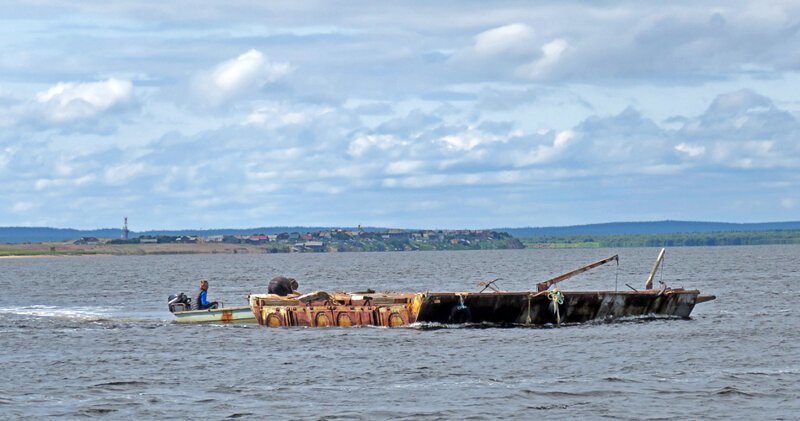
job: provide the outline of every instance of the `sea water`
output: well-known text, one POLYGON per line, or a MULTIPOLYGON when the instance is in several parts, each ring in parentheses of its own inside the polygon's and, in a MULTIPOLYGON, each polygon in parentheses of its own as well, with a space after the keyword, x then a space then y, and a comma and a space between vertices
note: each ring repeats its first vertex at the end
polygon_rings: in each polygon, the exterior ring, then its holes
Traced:
POLYGON ((559 284, 565 290, 641 288, 659 249, 602 249, 300 254, 57 257, 29 259, 0 259, 0 418, 79 417, 144 418, 320 418, 325 419, 428 418, 465 419, 588 418, 655 419, 673 418, 744 419, 800 419, 800 246, 668 248, 663 270, 655 277, 673 287, 696 288, 718 299, 695 307, 691 320, 631 320, 552 328, 395 328, 265 328, 254 325, 176 325, 167 309, 167 296, 182 291, 194 295, 201 277, 210 281, 209 297, 231 306, 244 304, 247 293, 265 292, 268 280, 280 274, 297 278, 301 290, 478 291, 477 283, 499 278, 498 287, 508 290, 530 290, 539 281, 618 253, 621 262, 609 264, 559 284))

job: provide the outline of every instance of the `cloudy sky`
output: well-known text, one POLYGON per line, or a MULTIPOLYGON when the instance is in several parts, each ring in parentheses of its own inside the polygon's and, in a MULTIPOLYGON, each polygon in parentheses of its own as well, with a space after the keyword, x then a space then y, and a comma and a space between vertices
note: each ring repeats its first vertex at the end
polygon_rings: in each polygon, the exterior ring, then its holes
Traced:
POLYGON ((668 219, 746 222, 800 220, 800 7, 797 2, 605 2, 470 2, 194 1, 130 2, 40 0, 0 3, 0 226, 117 227, 127 215, 132 229, 197 228, 302 225, 434 228, 541 226, 668 219))

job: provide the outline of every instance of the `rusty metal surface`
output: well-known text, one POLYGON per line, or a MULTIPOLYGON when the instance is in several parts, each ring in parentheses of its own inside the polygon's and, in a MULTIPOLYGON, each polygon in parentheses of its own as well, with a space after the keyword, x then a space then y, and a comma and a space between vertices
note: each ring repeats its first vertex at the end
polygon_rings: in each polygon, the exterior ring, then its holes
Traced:
POLYGON ((285 298, 267 294, 250 296, 250 303, 259 324, 270 327, 338 327, 371 326, 397 327, 419 322, 448 324, 487 323, 504 326, 517 325, 538 325, 576 323, 625 317, 650 316, 688 318, 697 303, 712 300, 715 296, 703 295, 697 290, 668 289, 663 290, 629 291, 561 291, 562 303, 550 291, 470 293, 443 292, 439 293, 387 293, 371 295, 339 293, 315 295, 326 300, 301 301, 293 297, 285 298))
POLYGON ((250 297, 251 306, 259 323, 264 326, 273 327, 289 326, 320 327, 383 326, 388 327, 396 327, 414 323, 416 313, 412 310, 415 294, 405 293, 371 294, 367 295, 338 293, 328 294, 313 293, 310 297, 325 297, 325 300, 307 300, 277 297, 271 294, 255 295, 250 297))
POLYGON ((619 259, 618 254, 610 257, 584 266, 574 270, 555 277, 543 282, 537 284, 537 291, 545 291, 551 286, 582 273, 615 260, 619 265, 619 259))

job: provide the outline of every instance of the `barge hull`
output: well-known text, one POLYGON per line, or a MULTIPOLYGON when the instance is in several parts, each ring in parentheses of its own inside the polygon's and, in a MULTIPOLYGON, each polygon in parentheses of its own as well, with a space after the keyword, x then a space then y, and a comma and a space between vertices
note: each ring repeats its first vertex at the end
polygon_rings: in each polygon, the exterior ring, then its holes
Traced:
POLYGON ((672 290, 666 291, 648 290, 646 291, 614 291, 562 292, 563 302, 558 305, 546 292, 506 292, 477 294, 469 293, 430 293, 425 296, 417 317, 417 322, 449 324, 472 323, 486 323, 502 325, 537 325, 575 323, 624 317, 646 316, 688 318, 698 300, 699 290, 672 290))
POLYGON ((581 323, 590 321, 642 316, 688 318, 697 303, 714 299, 714 296, 701 296, 698 290, 669 290, 560 292, 560 298, 551 291, 472 293, 386 293, 368 297, 343 293, 313 293, 316 298, 306 301, 266 294, 250 296, 252 310, 259 324, 270 327, 335 327, 368 326, 399 327, 417 322, 446 324, 545 325, 552 324, 581 323))

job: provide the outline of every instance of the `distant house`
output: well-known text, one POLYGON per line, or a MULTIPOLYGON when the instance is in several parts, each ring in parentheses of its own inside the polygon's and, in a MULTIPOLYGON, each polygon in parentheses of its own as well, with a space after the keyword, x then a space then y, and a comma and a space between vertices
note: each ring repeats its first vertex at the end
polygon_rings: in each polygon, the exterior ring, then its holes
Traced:
POLYGON ((178 243, 190 244, 197 243, 197 237, 195 236, 179 236, 174 240, 178 243))
POLYGON ((291 248, 291 252, 320 252, 325 251, 325 247, 323 242, 319 241, 308 241, 304 242, 299 242, 294 244, 291 248))
POLYGON ((224 235, 223 238, 222 242, 224 243, 231 244, 240 244, 242 241, 240 237, 241 236, 231 235, 224 235))
POLYGON ((100 240, 98 238, 94 237, 83 237, 78 240, 74 241, 73 244, 78 245, 97 245, 101 244, 100 240))
POLYGON ((324 243, 320 241, 308 241, 303 244, 304 248, 310 251, 324 251, 324 243))
POLYGON ((269 242, 269 237, 265 234, 253 234, 255 235, 250 235, 246 240, 247 243, 252 244, 257 244, 255 245, 262 244, 268 242, 269 242))
POLYGON ((219 243, 223 242, 224 238, 224 235, 211 235, 206 238, 206 240, 207 242, 212 243, 219 243))

